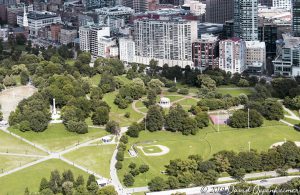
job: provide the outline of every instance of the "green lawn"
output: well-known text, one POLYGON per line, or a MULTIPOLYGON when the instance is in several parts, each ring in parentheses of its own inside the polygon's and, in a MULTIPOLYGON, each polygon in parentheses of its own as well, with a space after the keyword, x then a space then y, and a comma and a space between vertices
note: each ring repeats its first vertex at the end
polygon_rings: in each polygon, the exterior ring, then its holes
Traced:
POLYGON ((228 88, 218 87, 216 91, 224 95, 229 94, 230 94, 230 95, 235 97, 240 95, 241 94, 249 95, 252 94, 254 89, 252 88, 228 88))
POLYGON ((120 125, 121 126, 129 126, 132 122, 136 122, 140 119, 143 118, 143 115, 134 111, 132 108, 132 104, 129 105, 128 108, 124 109, 117 108, 119 107, 113 103, 116 95, 117 95, 118 92, 116 91, 114 92, 108 93, 104 95, 103 100, 111 107, 110 114, 110 120, 114 120, 118 122, 120 125), (129 112, 130 114, 130 118, 128 118, 124 117, 124 116, 126 112, 129 112))
POLYGON ((0 178, 0 195, 20 195, 24 194, 25 187, 29 187, 30 192, 38 192, 39 187, 41 178, 45 177, 49 181, 51 171, 57 169, 61 173, 66 170, 70 169, 74 174, 75 180, 78 175, 83 175, 85 179, 85 183, 87 180, 88 174, 60 160, 56 159, 52 159, 27 168, 6 176, 0 178))
POLYGON ((137 108, 146 107, 143 102, 143 100, 138 100, 135 105, 136 105, 137 108))
POLYGON ((66 130, 63 124, 49 124, 48 128, 44 132, 38 133, 32 131, 26 132, 22 132, 17 129, 15 129, 11 128, 10 130, 15 133, 33 142, 41 145, 49 150, 54 151, 60 151, 77 144, 86 141, 104 136, 108 134, 105 130, 93 128, 89 128, 89 132, 85 134, 77 134, 66 130))
POLYGON ((101 74, 96 74, 96 75, 90 78, 89 79, 90 84, 93 86, 98 86, 100 82, 101 78, 101 74))
POLYGON ((190 98, 186 98, 186 99, 179 101, 178 103, 183 106, 189 106, 189 107, 193 105, 197 105, 197 103, 198 101, 194 99, 190 98))
POLYGON ((115 76, 115 78, 119 80, 124 84, 128 84, 132 82, 132 81, 127 78, 126 79, 126 75, 121 75, 119 76, 115 76))
POLYGON ((300 121, 299 120, 295 120, 290 118, 285 117, 283 120, 290 123, 294 125, 299 125, 300 123, 300 121))
POLYGON ((0 131, 0 152, 18 153, 21 154, 37 154, 42 155, 47 154, 42 151, 30 145, 25 142, 18 139, 9 134, 2 131, 0 131))
POLYGON ((39 158, 29 157, 12 156, 4 155, 0 155, 0 173, 2 173, 7 171, 18 167, 24 165, 33 161, 37 160, 39 158))
POLYGON ((110 178, 110 161, 113 153, 117 145, 113 145, 109 144, 111 145, 90 146, 79 148, 78 150, 68 153, 64 156, 68 159, 75 162, 75 163, 83 166, 107 178, 110 178))
POLYGON ((185 97, 182 95, 178 95, 174 96, 170 95, 166 95, 163 97, 166 97, 170 99, 171 103, 178 100, 182 99, 185 97))
POLYGON ((248 142, 251 141, 251 148, 260 151, 266 150, 274 143, 282 141, 285 139, 295 141, 300 141, 300 133, 293 129, 293 128, 276 121, 266 121, 263 127, 251 129, 234 129, 227 126, 220 126, 220 132, 216 132, 215 128, 212 125, 204 129, 200 130, 198 134, 194 136, 184 136, 179 133, 174 133, 165 131, 161 131, 152 133, 145 131, 141 131, 139 138, 129 138, 129 145, 136 143, 139 145, 150 145, 151 140, 156 142, 152 145, 160 144, 168 147, 171 151, 167 154, 162 156, 146 156, 140 151, 138 158, 125 158, 123 165, 124 168, 119 172, 120 179, 122 180, 124 175, 128 170, 128 166, 130 162, 134 162, 138 164, 148 164, 150 168, 149 173, 138 175, 135 179, 135 186, 143 186, 147 184, 146 179, 148 181, 154 177, 160 175, 158 176, 166 177, 160 172, 165 170, 164 165, 167 165, 171 159, 182 158, 186 158, 192 154, 200 154, 205 159, 209 159, 215 153, 222 150, 244 151, 248 151, 248 142))
POLYGON ((68 59, 64 62, 67 64, 73 66, 75 62, 75 60, 73 59, 68 59))

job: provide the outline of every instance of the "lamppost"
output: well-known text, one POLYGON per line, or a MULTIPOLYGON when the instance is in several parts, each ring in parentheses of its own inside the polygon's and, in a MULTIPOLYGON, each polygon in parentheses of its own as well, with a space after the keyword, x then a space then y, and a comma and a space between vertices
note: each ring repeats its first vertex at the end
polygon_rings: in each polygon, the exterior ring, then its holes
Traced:
POLYGON ((251 142, 249 140, 248 145, 248 149, 250 153, 251 147, 251 142))
POLYGON ((249 107, 248 110, 248 130, 250 127, 249 128, 250 125, 250 118, 249 107))

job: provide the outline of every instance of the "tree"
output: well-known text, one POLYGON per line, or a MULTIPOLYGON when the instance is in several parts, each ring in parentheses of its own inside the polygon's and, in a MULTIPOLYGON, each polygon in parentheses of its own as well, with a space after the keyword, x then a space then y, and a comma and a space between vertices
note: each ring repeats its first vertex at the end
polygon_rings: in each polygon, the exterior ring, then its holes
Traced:
POLYGON ((83 53, 79 54, 78 58, 76 59, 82 63, 87 64, 89 64, 91 60, 91 54, 87 52, 81 52, 83 53))
POLYGON ((289 93, 290 89, 295 88, 297 87, 297 83, 294 79, 282 78, 274 78, 271 82, 271 84, 274 90, 274 96, 282 99, 289 95, 289 93))
POLYGON ((85 185, 84 184, 84 179, 82 175, 79 175, 74 183, 74 187, 77 188, 79 186, 85 185))
POLYGON ((117 161, 115 165, 115 168, 118 170, 122 169, 123 166, 122 163, 123 162, 117 161))
POLYGON ((29 79, 29 75, 28 71, 22 71, 20 74, 20 81, 22 85, 26 85, 28 83, 29 79))
POLYGON ((95 112, 93 114, 91 118, 93 122, 94 125, 105 125, 109 120, 109 109, 108 111, 107 107, 101 107, 97 108, 95 112))
POLYGON ((203 128, 208 126, 209 124, 209 117, 207 113, 205 112, 198 112, 195 117, 195 119, 197 123, 197 127, 202 129, 203 128))
POLYGON ((99 187, 97 183, 98 182, 93 182, 95 181, 91 182, 87 187, 87 190, 92 194, 96 194, 99 188, 99 187))
MULTIPOLYGON (((248 112, 243 110, 239 110, 235 112, 234 112, 232 116, 229 117, 229 124, 231 127, 238 128, 244 128, 248 127, 248 112)), ((250 110, 249 113, 249 127, 252 128, 258 127, 262 125, 263 123, 263 118, 260 113, 259 113, 255 110, 250 110)))
POLYGON ((122 143, 127 144, 128 142, 128 137, 126 135, 122 135, 120 139, 120 143, 121 141, 122 143))
POLYGON ((118 161, 123 161, 124 159, 124 151, 120 151, 120 149, 117 153, 116 158, 118 161))
POLYGON ((139 167, 139 171, 142 173, 144 173, 148 171, 149 170, 149 166, 147 165, 140 165, 139 167))
POLYGON ((212 79, 211 79, 209 75, 202 74, 197 76, 199 85, 201 86, 201 88, 207 89, 209 91, 215 91, 216 87, 216 82, 212 79))
POLYGON ((108 121, 105 128, 106 130, 107 131, 113 134, 118 135, 120 133, 120 129, 119 124, 115 121, 108 121))
POLYGON ((232 175, 235 179, 239 181, 243 181, 243 179, 246 173, 245 169, 241 168, 240 168, 236 170, 233 170, 232 175))
POLYGON ((6 75, 3 81, 3 84, 6 86, 15 86, 16 85, 16 81, 13 75, 7 76, 9 75, 6 75))
POLYGON ((73 182, 67 181, 65 181, 62 185, 62 191, 64 195, 73 195, 73 182))
POLYGON ((70 170, 66 170, 68 171, 64 171, 62 175, 62 182, 68 181, 73 182, 74 182, 74 176, 72 171, 70 170))
POLYGON ((165 122, 165 126, 166 130, 168 130, 174 132, 179 131, 183 131, 184 127, 183 126, 184 120, 188 117, 188 113, 183 109, 181 105, 177 104, 176 105, 171 107, 169 113, 166 117, 165 122))
POLYGON ((88 187, 92 182, 96 182, 96 179, 94 175, 92 174, 90 174, 88 178, 86 187, 88 187))
POLYGON ((20 131, 24 132, 32 130, 30 128, 30 122, 26 120, 20 122, 20 128, 19 126, 20 131))
POLYGON ((198 129, 197 126, 197 121, 195 119, 187 117, 188 118, 185 118, 182 122, 182 127, 181 131, 183 135, 187 135, 191 134, 194 135, 196 134, 198 129))
POLYGON ((101 79, 99 85, 99 86, 102 90, 103 93, 106 93, 114 91, 116 88, 117 84, 114 78, 111 74, 104 73, 103 75, 102 73, 101 79))
POLYGON ((16 37, 16 43, 19 45, 25 45, 27 41, 27 39, 24 34, 17 34, 16 37))
POLYGON ((163 178, 159 177, 157 177, 153 178, 148 184, 150 192, 151 191, 161 191, 165 189, 166 189, 167 186, 165 180, 164 182, 163 178))
POLYGON ((140 125, 137 123, 135 122, 133 123, 129 126, 127 131, 126 134, 127 135, 131 137, 138 137, 139 135, 139 133, 141 129, 140 125))
POLYGON ((162 89, 160 89, 164 86, 164 82, 163 84, 159 79, 152 79, 148 82, 148 86, 150 90, 153 90, 157 93, 155 94, 160 94, 162 89))
POLYGON ((187 88, 181 88, 183 89, 179 89, 178 93, 184 95, 188 95, 189 93, 189 89, 187 88))
POLYGON ((45 189, 49 188, 49 183, 46 178, 42 178, 40 184, 39 190, 40 192, 45 189))
POLYGON ((47 129, 49 120, 49 117, 45 115, 46 114, 41 111, 34 111, 28 115, 28 120, 30 124, 30 129, 33 131, 37 132, 41 132, 47 129))
POLYGON ((134 182, 134 177, 129 173, 130 174, 125 174, 124 177, 123 182, 126 187, 128 187, 133 186, 134 182))
POLYGON ((227 157, 221 154, 216 154, 215 156, 214 154, 213 161, 215 164, 218 171, 218 172, 223 173, 221 172, 226 172, 228 171, 230 167, 230 163, 227 157))
POLYGON ((148 93, 147 97, 148 101, 147 102, 147 106, 155 105, 156 103, 157 95, 155 90, 149 90, 148 93))
POLYGON ((62 187, 62 182, 60 174, 58 171, 59 170, 55 170, 51 172, 51 174, 49 182, 49 187, 52 191, 52 192, 56 194, 62 192, 61 185, 62 187))
POLYGON ((112 186, 106 186, 98 190, 97 195, 118 195, 118 194, 114 187, 112 186))
POLYGON ((152 105, 154 106, 150 106, 146 116, 146 127, 149 131, 154 132, 152 131, 157 131, 162 129, 164 122, 164 118, 163 111, 161 107, 156 105, 152 105))
POLYGON ((69 120, 66 126, 66 129, 71 132, 75 132, 79 134, 83 134, 88 133, 88 126, 85 121, 75 121, 71 120, 70 122, 69 120))
POLYGON ((268 120, 279 120, 283 118, 284 118, 284 114, 282 106, 278 101, 274 100, 267 99, 267 100, 263 102, 262 107, 263 105, 263 110, 261 110, 261 114, 268 120))
POLYGON ((249 86, 249 82, 245 79, 240 79, 238 83, 236 84, 240 87, 248 87, 249 86))
MULTIPOLYGON (((24 195, 30 195, 30 193, 28 187, 26 187, 24 193, 24 195)), ((0 53, 1 53, 1 52, 0 51, 0 53)))

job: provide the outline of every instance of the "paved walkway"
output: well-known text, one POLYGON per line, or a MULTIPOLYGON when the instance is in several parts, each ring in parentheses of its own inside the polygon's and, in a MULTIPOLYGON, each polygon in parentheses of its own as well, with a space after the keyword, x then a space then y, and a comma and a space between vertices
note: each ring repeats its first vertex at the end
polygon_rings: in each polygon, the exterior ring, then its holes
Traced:
POLYGON ((299 117, 293 112, 289 109, 287 108, 283 105, 283 109, 287 112, 290 114, 288 115, 283 115, 287 118, 290 118, 295 120, 299 120, 300 122, 300 117, 299 117))
MULTIPOLYGON (((101 179, 108 179, 88 169, 69 160, 63 157, 63 155, 70 152, 78 149, 82 147, 85 147, 95 142, 103 140, 102 139, 102 137, 87 141, 78 145, 69 148, 60 152, 52 152, 45 149, 41 146, 34 143, 26 139, 7 130, 7 127, 2 128, 1 130, 31 145, 36 148, 41 150, 47 153, 48 155, 49 156, 31 155, 22 154, 10 153, 3 153, 3 155, 12 155, 16 156, 33 157, 38 157, 42 158, 24 165, 0 174, 0 177, 2 177, 13 173, 32 166, 50 159, 60 159, 65 162, 82 170, 87 173, 95 175, 96 178, 101 179)), ((1 152, 0 155, 2 154, 1 152)))

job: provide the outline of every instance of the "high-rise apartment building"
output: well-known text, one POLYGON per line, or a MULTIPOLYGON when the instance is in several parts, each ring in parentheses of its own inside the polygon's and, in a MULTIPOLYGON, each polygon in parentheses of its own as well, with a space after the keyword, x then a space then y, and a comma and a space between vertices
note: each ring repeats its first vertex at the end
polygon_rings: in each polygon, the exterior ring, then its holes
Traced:
POLYGON ((234 7, 234 36, 237 37, 241 38, 247 41, 253 41, 258 40, 258 1, 256 0, 235 0, 234 7))
POLYGON ((223 24, 224 22, 228 20, 232 20, 234 15, 234 0, 206 0, 206 22, 217 23, 223 24))
POLYGON ((122 5, 124 5, 124 6, 132 8, 136 13, 140 12, 144 12, 148 10, 148 0, 122 0, 122 5))
POLYGON ((88 10, 96 8, 108 7, 115 6, 116 4, 116 0, 82 0, 82 2, 86 9, 88 10))
POLYGON ((291 0, 273 0, 273 7, 280 8, 282 8, 290 10, 291 8, 291 0))
POLYGON ((257 73, 262 73, 266 66, 266 47, 265 42, 255 41, 246 41, 246 52, 245 61, 246 67, 248 72, 257 73))
POLYGON ((92 25, 94 26, 83 26, 79 28, 79 29, 80 49, 83 51, 90 52, 94 56, 100 56, 102 55, 100 47, 100 41, 102 37, 109 37, 110 35, 110 28, 105 26, 98 26, 92 25))
POLYGON ((292 28, 294 36, 299 37, 300 37, 300 0, 292 0, 292 28))
POLYGON ((209 34, 202 34, 200 39, 193 43, 192 47, 193 51, 193 58, 194 66, 198 68, 199 69, 214 68, 218 67, 218 62, 219 44, 219 40, 218 36, 216 36, 209 34))
POLYGON ((120 38, 119 41, 119 50, 120 54, 119 56, 121 61, 127 62, 129 63, 133 63, 135 60, 135 44, 132 38, 120 38))
POLYGON ((167 18, 164 18, 164 20, 146 19, 138 19, 134 21, 134 39, 135 43, 136 63, 149 64, 151 59, 157 60, 159 65, 168 64, 169 66, 173 66, 177 65, 181 67, 188 65, 193 66, 192 57, 192 44, 197 38, 197 21, 192 21, 176 18, 171 17, 167 18))
POLYGON ((242 73, 245 69, 246 71, 245 60, 245 49, 246 51, 245 43, 246 42, 241 39, 237 38, 231 38, 233 39, 224 40, 220 41, 219 46, 219 68, 226 71, 227 72, 231 72, 232 74, 237 73, 242 73))

